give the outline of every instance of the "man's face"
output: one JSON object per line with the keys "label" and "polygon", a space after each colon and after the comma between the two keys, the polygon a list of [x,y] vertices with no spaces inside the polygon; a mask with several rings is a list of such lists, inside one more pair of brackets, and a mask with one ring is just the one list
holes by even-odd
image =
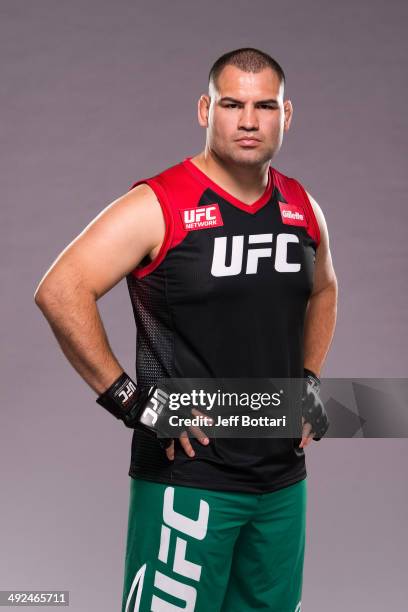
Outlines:
{"label": "man's face", "polygon": [[227,65],[219,76],[217,89],[210,85],[209,96],[201,96],[199,106],[199,123],[207,128],[207,145],[219,158],[243,165],[259,165],[271,160],[281,147],[284,131],[288,129],[292,112],[291,101],[283,101],[283,87],[280,83],[278,75],[268,67],[257,73],[240,71],[236,66]]}

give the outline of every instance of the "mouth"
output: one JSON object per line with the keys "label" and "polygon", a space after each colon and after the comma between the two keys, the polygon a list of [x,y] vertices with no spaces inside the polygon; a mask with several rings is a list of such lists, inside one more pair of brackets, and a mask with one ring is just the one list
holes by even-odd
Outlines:
{"label": "mouth", "polygon": [[237,142],[242,146],[256,146],[260,141],[259,139],[252,137],[246,137],[238,139],[237,138]]}

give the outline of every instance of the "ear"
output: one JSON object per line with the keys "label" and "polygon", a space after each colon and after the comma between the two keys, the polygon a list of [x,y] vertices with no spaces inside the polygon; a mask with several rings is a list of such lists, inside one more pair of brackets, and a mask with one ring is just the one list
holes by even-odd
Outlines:
{"label": "ear", "polygon": [[288,131],[290,126],[293,114],[293,106],[291,100],[287,99],[289,100],[284,101],[283,108],[284,106],[284,131]]}
{"label": "ear", "polygon": [[198,101],[198,121],[201,127],[208,127],[208,118],[211,99],[207,94],[202,94]]}

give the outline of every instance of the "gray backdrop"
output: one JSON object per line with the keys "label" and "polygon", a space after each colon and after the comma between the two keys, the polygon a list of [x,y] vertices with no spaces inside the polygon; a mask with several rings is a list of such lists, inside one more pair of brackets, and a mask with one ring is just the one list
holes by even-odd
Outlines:
{"label": "gray backdrop", "polygon": [[[55,257],[102,208],[125,191],[133,180],[149,176],[202,149],[204,133],[196,122],[196,100],[205,91],[208,68],[221,53],[244,45],[262,48],[281,62],[288,76],[287,94],[295,105],[294,121],[274,165],[284,173],[298,178],[319,202],[326,215],[340,291],[338,324],[335,339],[322,375],[336,377],[406,377],[407,302],[406,115],[407,4],[398,0],[296,1],[189,1],[73,0],[69,2],[1,0],[2,116],[2,289],[3,373],[0,454],[1,468],[0,589],[69,589],[74,612],[120,610],[128,501],[128,469],[131,433],[95,404],[95,396],[67,362],[32,297],[36,286]],[[302,611],[309,612],[405,610],[407,598],[407,440],[327,439],[306,448],[309,483],[308,524]],[[111,344],[122,365],[132,373],[135,353],[135,328],[124,280],[99,302]]]}

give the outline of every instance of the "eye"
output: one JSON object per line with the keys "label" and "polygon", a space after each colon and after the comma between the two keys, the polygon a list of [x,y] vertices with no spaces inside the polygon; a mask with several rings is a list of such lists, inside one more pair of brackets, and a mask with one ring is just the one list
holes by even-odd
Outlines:
{"label": "eye", "polygon": [[234,103],[229,103],[224,106],[227,108],[236,108],[238,105]]}

